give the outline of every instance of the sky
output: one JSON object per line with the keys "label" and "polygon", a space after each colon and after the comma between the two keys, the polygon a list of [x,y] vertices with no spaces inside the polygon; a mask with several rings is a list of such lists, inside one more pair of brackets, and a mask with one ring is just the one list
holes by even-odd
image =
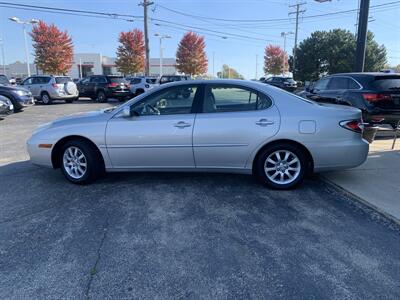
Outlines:
{"label": "sky", "polygon": [[[208,74],[215,74],[221,69],[223,64],[227,64],[249,79],[262,76],[264,49],[269,43],[283,47],[284,42],[281,33],[295,31],[295,21],[289,18],[289,13],[295,10],[289,6],[300,2],[295,0],[151,0],[155,3],[149,7],[149,23],[150,57],[159,58],[159,41],[154,33],[167,34],[172,38],[163,40],[164,57],[175,57],[177,45],[185,32],[190,30],[205,36],[207,54],[209,61]],[[8,0],[9,3],[93,11],[138,16],[138,18],[126,17],[115,18],[106,16],[102,18],[76,15],[24,10],[7,7],[0,2],[0,36],[3,41],[6,63],[25,61],[23,31],[21,25],[7,19],[15,15],[24,21],[33,18],[57,25],[61,30],[67,30],[72,37],[76,53],[88,52],[93,53],[100,53],[107,56],[115,56],[119,32],[138,28],[143,30],[143,8],[138,0]],[[357,20],[357,11],[342,13],[337,12],[357,9],[359,0],[333,0],[323,3],[312,0],[307,0],[301,9],[306,11],[300,15],[298,38],[300,42],[316,30],[328,30],[336,28],[346,29],[355,32]],[[369,28],[374,34],[377,42],[386,46],[389,65],[400,65],[400,1],[390,0],[370,0],[371,4]],[[294,34],[287,37],[286,48],[287,52],[291,52],[294,45]],[[30,61],[33,61],[31,42],[29,38]],[[378,7],[372,6],[393,3]],[[311,17],[316,15],[324,15],[317,17]]]}

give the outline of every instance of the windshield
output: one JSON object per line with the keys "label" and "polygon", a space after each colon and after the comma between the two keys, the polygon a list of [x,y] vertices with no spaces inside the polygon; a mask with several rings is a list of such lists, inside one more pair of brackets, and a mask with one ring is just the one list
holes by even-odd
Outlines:
{"label": "windshield", "polygon": [[70,82],[73,80],[69,77],[56,77],[55,80],[57,84],[61,84],[65,83]]}
{"label": "windshield", "polygon": [[7,77],[3,75],[1,76],[0,77],[0,84],[7,85],[9,84],[9,81]]}

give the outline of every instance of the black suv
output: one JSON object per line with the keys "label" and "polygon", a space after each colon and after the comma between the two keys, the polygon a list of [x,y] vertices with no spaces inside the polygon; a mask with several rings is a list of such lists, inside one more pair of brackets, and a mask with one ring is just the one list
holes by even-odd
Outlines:
{"label": "black suv", "polygon": [[390,124],[395,128],[400,119],[400,75],[383,73],[345,73],[327,76],[319,80],[302,92],[298,93],[299,96],[305,97],[318,102],[328,102],[353,106],[359,108],[363,113],[363,118],[364,122],[372,124]]}
{"label": "black suv", "polygon": [[182,75],[164,75],[162,76],[161,77],[159,82],[161,86],[161,84],[163,84],[171,82],[180,81],[190,80],[190,76]]}
{"label": "black suv", "polygon": [[128,81],[122,76],[103,75],[93,75],[80,80],[77,84],[78,89],[80,97],[88,97],[99,102],[106,102],[108,98],[116,98],[120,101],[126,100],[132,97],[132,94],[130,90],[130,85]]}
{"label": "black suv", "polygon": [[296,90],[297,86],[297,85],[296,81],[292,80],[294,79],[290,77],[277,76],[273,76],[275,77],[271,77],[264,80],[264,83],[272,85],[278,87],[287,91],[292,92]]}

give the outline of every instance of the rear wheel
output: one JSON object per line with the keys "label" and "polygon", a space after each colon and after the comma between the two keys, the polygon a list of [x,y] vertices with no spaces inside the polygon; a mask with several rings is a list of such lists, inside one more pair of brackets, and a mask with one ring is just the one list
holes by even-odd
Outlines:
{"label": "rear wheel", "polygon": [[47,105],[52,103],[52,100],[47,92],[43,92],[41,95],[41,99],[42,103]]}
{"label": "rear wheel", "polygon": [[106,95],[104,91],[99,91],[97,94],[97,98],[96,98],[99,103],[103,103],[107,101],[107,99]]}
{"label": "rear wheel", "polygon": [[60,153],[60,162],[61,170],[65,177],[71,182],[78,184],[84,184],[92,182],[98,178],[103,173],[104,167],[98,153],[94,147],[85,141],[78,140],[74,141],[70,141],[63,145],[62,150]]}
{"label": "rear wheel", "polygon": [[260,180],[269,187],[276,189],[291,189],[298,185],[303,181],[306,174],[307,162],[306,156],[300,147],[290,144],[282,143],[280,144],[276,144],[266,148],[258,155],[255,167],[255,173]]}

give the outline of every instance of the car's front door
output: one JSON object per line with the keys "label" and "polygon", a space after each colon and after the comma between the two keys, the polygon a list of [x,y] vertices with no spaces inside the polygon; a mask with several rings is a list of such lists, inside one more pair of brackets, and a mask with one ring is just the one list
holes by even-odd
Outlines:
{"label": "car's front door", "polygon": [[35,98],[35,95],[33,93],[33,83],[34,77],[30,77],[26,79],[21,83],[21,84],[24,88],[30,91]]}
{"label": "car's front door", "polygon": [[224,84],[210,84],[205,87],[202,113],[197,114],[193,135],[193,149],[197,168],[244,168],[251,153],[261,145],[267,141],[277,133],[280,125],[280,116],[278,111],[271,98],[261,92],[253,90],[249,88],[236,85]]}
{"label": "car's front door", "polygon": [[108,123],[106,131],[106,144],[113,167],[119,169],[138,169],[189,168],[195,167],[192,146],[192,134],[196,115],[193,110],[199,100],[201,85],[187,85],[171,87],[152,93],[146,97],[130,105],[131,117],[125,117],[120,113],[113,117]]}

